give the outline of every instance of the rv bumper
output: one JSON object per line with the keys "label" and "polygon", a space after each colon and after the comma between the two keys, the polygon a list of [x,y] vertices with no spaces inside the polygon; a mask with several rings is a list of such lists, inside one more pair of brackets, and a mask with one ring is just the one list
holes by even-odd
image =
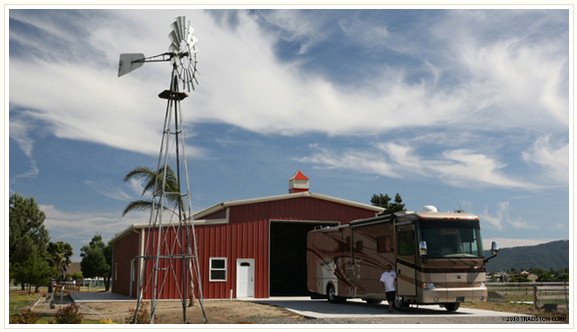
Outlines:
{"label": "rv bumper", "polygon": [[476,287],[474,288],[446,288],[424,289],[420,290],[419,298],[417,302],[425,304],[446,303],[455,303],[462,302],[469,303],[473,302],[486,301],[488,292],[486,287]]}

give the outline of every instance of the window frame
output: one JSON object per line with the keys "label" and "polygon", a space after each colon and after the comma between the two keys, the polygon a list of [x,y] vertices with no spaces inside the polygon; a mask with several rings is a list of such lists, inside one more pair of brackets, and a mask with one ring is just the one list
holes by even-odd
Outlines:
{"label": "window frame", "polygon": [[[210,257],[209,260],[209,281],[212,282],[226,282],[228,277],[228,262],[227,257]],[[222,272],[220,271],[224,271],[224,278],[213,278],[213,272]],[[224,266],[223,268],[213,267],[213,262],[216,261],[222,261],[224,262]]]}

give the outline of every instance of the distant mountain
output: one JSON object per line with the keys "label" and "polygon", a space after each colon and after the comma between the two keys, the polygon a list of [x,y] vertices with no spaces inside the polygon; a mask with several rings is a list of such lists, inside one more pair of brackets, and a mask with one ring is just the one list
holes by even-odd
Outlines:
{"label": "distant mountain", "polygon": [[[492,259],[486,264],[487,272],[499,272],[514,269],[518,270],[522,269],[526,270],[534,268],[540,268],[548,271],[551,269],[556,270],[569,267],[569,240],[561,240],[533,246],[506,248],[500,250],[498,256]],[[491,257],[491,250],[485,250],[485,257]]]}

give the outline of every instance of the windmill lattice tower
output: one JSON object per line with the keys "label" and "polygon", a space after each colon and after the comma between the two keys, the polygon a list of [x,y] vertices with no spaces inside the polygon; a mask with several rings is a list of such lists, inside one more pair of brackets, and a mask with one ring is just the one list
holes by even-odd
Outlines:
{"label": "windmill lattice tower", "polygon": [[[188,96],[185,92],[179,90],[179,86],[183,89],[194,90],[194,83],[198,84],[196,77],[196,44],[197,40],[193,34],[194,30],[184,16],[180,16],[171,26],[172,30],[169,36],[171,43],[168,52],[155,56],[146,58],[142,53],[120,54],[119,77],[140,67],[146,62],[170,61],[172,65],[170,88],[160,93],[159,97],[167,101],[162,137],[158,161],[148,228],[144,237],[144,254],[138,257],[140,280],[138,287],[137,304],[133,320],[135,324],[144,297],[150,298],[150,324],[154,323],[158,301],[164,298],[166,293],[177,294],[182,303],[183,313],[183,323],[186,323],[187,300],[194,301],[195,284],[205,324],[207,319],[204,311],[202,289],[193,219],[185,144],[184,126],[180,102]],[[186,188],[181,187],[184,178]]]}

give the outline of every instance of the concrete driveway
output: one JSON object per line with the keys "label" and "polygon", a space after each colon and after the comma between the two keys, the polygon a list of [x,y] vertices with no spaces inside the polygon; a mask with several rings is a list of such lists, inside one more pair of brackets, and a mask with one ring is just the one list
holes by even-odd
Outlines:
{"label": "concrete driveway", "polygon": [[333,304],[324,299],[312,299],[309,297],[273,297],[266,299],[241,299],[258,303],[273,305],[285,308],[299,315],[310,318],[358,318],[399,317],[403,316],[420,317],[446,317],[467,316],[480,317],[484,316],[499,317],[524,316],[527,315],[465,308],[460,308],[455,312],[450,312],[436,305],[412,307],[407,310],[402,312],[398,311],[388,312],[388,306],[385,300],[382,304],[376,305],[370,305],[361,300],[351,299],[342,304]]}

